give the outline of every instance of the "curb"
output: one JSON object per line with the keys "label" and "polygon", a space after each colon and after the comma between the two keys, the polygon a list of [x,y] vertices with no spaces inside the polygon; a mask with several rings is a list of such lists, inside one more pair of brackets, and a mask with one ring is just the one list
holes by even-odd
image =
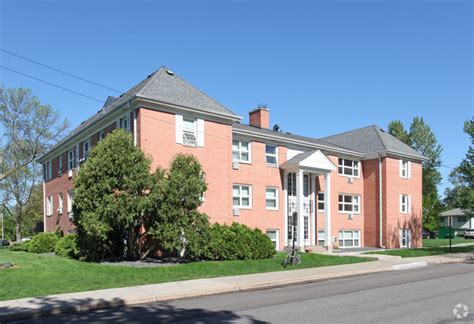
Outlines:
{"label": "curb", "polygon": [[[110,308],[156,302],[163,302],[187,298],[220,294],[251,291],[289,286],[290,285],[313,283],[333,279],[344,278],[366,274],[390,271],[414,269],[427,266],[429,264],[452,263],[464,262],[463,258],[448,260],[429,262],[415,262],[391,265],[387,265],[372,269],[354,270],[332,273],[309,275],[305,275],[300,277],[288,278],[256,283],[235,285],[222,282],[219,284],[225,287],[217,287],[212,289],[172,293],[168,295],[160,295],[146,294],[143,290],[147,285],[113,289],[131,289],[136,296],[124,299],[116,297],[109,291],[107,294],[107,289],[83,293],[90,296],[82,299],[77,299],[67,298],[67,294],[45,297],[55,301],[56,304],[48,305],[43,307],[27,308],[21,304],[30,302],[36,298],[29,298],[0,302],[5,304],[12,309],[6,313],[0,314],[0,322],[9,321],[31,319],[35,319],[46,316],[57,315],[71,313],[79,313],[94,310]],[[207,278],[218,282],[219,278]],[[91,293],[97,297],[90,298]]]}

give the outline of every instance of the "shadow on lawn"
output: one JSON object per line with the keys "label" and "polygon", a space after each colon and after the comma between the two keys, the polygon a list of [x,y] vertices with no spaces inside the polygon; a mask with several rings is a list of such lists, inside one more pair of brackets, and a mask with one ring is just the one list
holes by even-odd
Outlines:
{"label": "shadow on lawn", "polygon": [[[228,323],[233,322],[266,323],[245,315],[239,315],[231,311],[219,310],[210,310],[199,308],[182,308],[174,306],[165,302],[159,302],[130,306],[126,306],[123,300],[119,298],[104,300],[106,299],[93,299],[89,298],[73,299],[59,299],[52,297],[37,297],[28,300],[34,300],[35,308],[32,312],[20,306],[0,306],[0,324],[9,321],[18,321],[25,320],[37,323],[87,322],[103,322],[108,321],[130,323],[151,323],[164,322],[187,321],[192,323],[199,322]],[[37,314],[39,309],[41,314]]]}

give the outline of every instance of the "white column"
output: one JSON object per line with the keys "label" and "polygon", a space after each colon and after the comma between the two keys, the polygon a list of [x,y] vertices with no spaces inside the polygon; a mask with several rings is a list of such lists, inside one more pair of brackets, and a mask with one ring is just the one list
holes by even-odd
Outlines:
{"label": "white column", "polygon": [[310,217],[311,233],[311,245],[315,246],[316,244],[315,237],[316,239],[316,205],[315,178],[313,173],[311,173],[310,176],[311,196],[311,213]]}
{"label": "white column", "polygon": [[297,174],[297,203],[298,221],[297,225],[298,235],[297,233],[298,245],[300,251],[304,251],[304,221],[303,212],[304,208],[303,203],[303,183],[304,185],[303,176],[303,171],[299,170]]}
{"label": "white column", "polygon": [[284,188],[283,186],[284,194],[284,198],[283,196],[284,202],[284,226],[285,226],[282,232],[285,236],[284,235],[284,240],[285,244],[284,245],[288,246],[291,244],[288,240],[288,172],[283,172],[283,178]]}
{"label": "white column", "polygon": [[324,191],[325,223],[325,246],[328,250],[332,250],[332,246],[331,223],[331,201],[330,174],[328,173],[324,175],[324,179],[325,183],[324,186]]}

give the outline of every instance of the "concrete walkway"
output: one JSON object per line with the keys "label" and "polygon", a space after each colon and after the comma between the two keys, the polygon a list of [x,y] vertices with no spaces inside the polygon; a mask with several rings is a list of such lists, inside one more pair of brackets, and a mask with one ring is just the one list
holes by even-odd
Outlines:
{"label": "concrete walkway", "polygon": [[452,255],[434,256],[401,259],[397,257],[387,258],[380,260],[369,262],[296,270],[213,278],[147,285],[64,294],[33,298],[25,298],[0,302],[0,322],[5,321],[40,317],[40,316],[73,312],[81,312],[95,309],[171,300],[183,298],[252,290],[295,284],[299,284],[327,279],[385,271],[400,270],[431,264],[463,262],[467,254],[450,254]]}

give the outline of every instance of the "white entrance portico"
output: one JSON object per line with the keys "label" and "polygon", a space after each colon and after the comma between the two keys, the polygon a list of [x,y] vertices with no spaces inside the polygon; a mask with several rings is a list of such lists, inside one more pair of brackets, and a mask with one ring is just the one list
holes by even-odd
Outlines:
{"label": "white entrance portico", "polygon": [[[283,172],[284,180],[285,202],[285,221],[286,245],[291,246],[294,234],[299,249],[304,250],[305,246],[312,246],[316,245],[316,205],[315,176],[324,175],[324,188],[325,192],[324,197],[325,233],[325,246],[328,250],[332,248],[331,235],[331,216],[331,196],[330,173],[338,169],[335,164],[323,153],[319,150],[301,153],[293,157],[281,165]],[[292,231],[293,212],[297,212],[298,217],[296,231]]]}

